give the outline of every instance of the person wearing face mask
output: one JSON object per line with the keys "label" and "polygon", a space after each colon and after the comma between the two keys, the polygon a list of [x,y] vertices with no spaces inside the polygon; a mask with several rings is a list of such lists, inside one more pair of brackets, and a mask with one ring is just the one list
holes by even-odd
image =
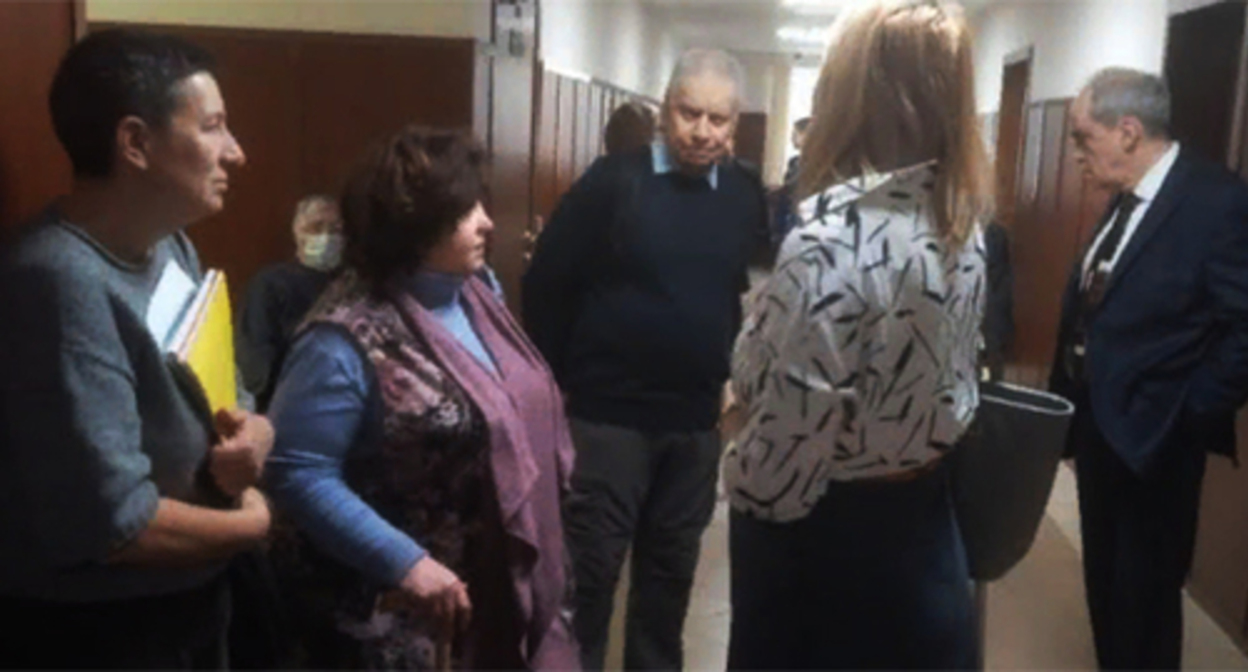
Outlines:
{"label": "person wearing face mask", "polygon": [[296,246],[297,259],[271,266],[259,272],[246,288],[236,335],[237,357],[245,388],[256,397],[258,408],[266,408],[275,375],[295,329],[321,293],[341,261],[344,242],[338,205],[331,196],[313,195],[300,200],[296,208],[292,228]]}
{"label": "person wearing face mask", "polygon": [[301,651],[294,664],[318,669],[580,669],[569,617],[569,591],[559,502],[569,483],[573,453],[559,391],[544,361],[482,275],[492,222],[483,207],[485,152],[473,141],[456,133],[409,126],[374,149],[349,179],[341,202],[347,242],[342,272],[331,282],[299,330],[282,367],[270,410],[278,434],[265,482],[278,514],[271,554],[290,604]]}
{"label": "person wearing face mask", "polygon": [[722,51],[691,50],[678,59],[662,111],[661,138],[633,152],[599,159],[564,197],[540,237],[523,285],[524,323],[552,367],[566,397],[578,454],[572,492],[566,503],[567,534],[577,577],[576,627],[586,669],[602,669],[616,586],[626,552],[632,545],[632,575],[626,631],[626,669],[681,669],[683,662],[682,633],[702,536],[713,515],[721,444],[717,429],[732,343],[741,322],[741,295],[748,286],[748,269],[758,241],[767,239],[766,197],[756,177],[728,158],[744,91],[741,65]]}

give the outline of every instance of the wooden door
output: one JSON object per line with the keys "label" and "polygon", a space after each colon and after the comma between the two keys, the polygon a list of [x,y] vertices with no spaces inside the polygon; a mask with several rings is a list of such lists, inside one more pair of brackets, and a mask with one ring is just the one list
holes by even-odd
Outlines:
{"label": "wooden door", "polygon": [[303,166],[305,187],[315,190],[337,190],[346,172],[369,145],[411,123],[471,132],[474,118],[475,46],[467,40],[326,36],[307,39],[298,66],[303,106]]}
{"label": "wooden door", "polygon": [[1012,226],[1015,216],[1017,183],[1019,178],[1026,125],[1026,112],[1031,69],[1031,58],[1027,57],[1007,65],[1004,70],[999,115],[996,155],[996,179],[998,219],[1008,228]]}
{"label": "wooden door", "polygon": [[764,163],[767,134],[767,126],[768,118],[766,113],[756,113],[741,113],[734,140],[735,152],[737,157],[751,164],[760,171]]}
{"label": "wooden door", "polygon": [[0,155],[0,233],[40,211],[50,199],[68,190],[71,177],[70,164],[54,134],[48,109],[48,93],[56,69],[64,54],[74,42],[81,6],[71,0],[8,0],[0,3]]}
{"label": "wooden door", "polygon": [[535,215],[548,219],[554,208],[560,193],[558,182],[558,163],[560,114],[558,76],[553,73],[542,71],[540,75],[540,88],[536,103],[534,131],[534,172],[533,176],[534,186],[533,194]]}
{"label": "wooden door", "polygon": [[1175,135],[1185,146],[1211,159],[1238,167],[1238,142],[1233,142],[1237,134],[1235,109],[1241,89],[1246,14],[1248,3],[1238,0],[1215,4],[1172,16],[1169,23],[1164,72],[1172,93],[1172,128]]}

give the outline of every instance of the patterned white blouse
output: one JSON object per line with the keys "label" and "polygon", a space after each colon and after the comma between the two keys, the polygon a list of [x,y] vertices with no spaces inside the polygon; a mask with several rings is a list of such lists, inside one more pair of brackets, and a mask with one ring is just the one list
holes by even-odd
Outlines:
{"label": "patterned white blouse", "polygon": [[733,390],[747,418],[726,458],[725,479],[734,508],[761,518],[783,522],[804,518],[822,497],[830,481],[848,481],[892,475],[925,466],[952,450],[978,408],[977,359],[986,289],[984,248],[979,227],[961,249],[950,249],[935,232],[931,206],[936,164],[929,163],[889,174],[866,176],[834,187],[800,205],[803,224],[786,237],[775,270],[752,298],[733,358]]}

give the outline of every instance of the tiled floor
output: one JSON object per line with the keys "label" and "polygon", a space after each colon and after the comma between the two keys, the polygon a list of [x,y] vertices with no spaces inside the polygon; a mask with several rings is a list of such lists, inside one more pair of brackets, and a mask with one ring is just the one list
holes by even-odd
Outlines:
{"label": "tiled floor", "polygon": [[[1083,594],[1078,541],[1078,520],[1073,477],[1064,466],[1057,481],[1047,517],[1027,558],[1007,578],[990,586],[989,593],[986,659],[989,670],[1094,670],[1095,660]],[[687,668],[694,670],[724,670],[730,618],[726,507],[722,503],[706,535],[685,635]],[[1214,623],[1188,599],[1184,668],[1207,670],[1248,670],[1248,661]],[[622,585],[612,632],[612,645],[608,658],[609,669],[621,669],[622,607],[627,586]]]}

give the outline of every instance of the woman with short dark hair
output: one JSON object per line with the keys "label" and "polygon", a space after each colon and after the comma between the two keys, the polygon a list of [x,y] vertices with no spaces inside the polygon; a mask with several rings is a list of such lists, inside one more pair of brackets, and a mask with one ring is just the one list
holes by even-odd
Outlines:
{"label": "woman with short dark hair", "polygon": [[572,451],[560,395],[547,367],[492,289],[480,279],[491,222],[484,210],[483,151],[459,134],[410,127],[380,144],[351,176],[341,200],[346,245],[343,270],[311,312],[283,367],[270,412],[280,436],[268,466],[270,492],[281,517],[274,551],[303,629],[302,663],[314,667],[421,669],[451,665],[467,669],[573,669],[578,659],[563,607],[567,596],[559,498],[569,479]]}
{"label": "woman with short dark hair", "polygon": [[201,48],[174,37],[126,29],[95,30],[68,50],[56,71],[49,94],[52,127],[74,170],[66,193],[19,228],[0,262],[0,545],[0,667],[15,669],[214,669],[226,666],[227,631],[231,618],[231,586],[224,570],[231,559],[262,544],[271,525],[265,497],[255,488],[273,433],[264,417],[239,410],[222,411],[215,424],[198,397],[166,361],[165,340],[180,300],[203,280],[202,268],[185,228],[223,211],[229,180],[247,159],[230,131],[212,57]]}

